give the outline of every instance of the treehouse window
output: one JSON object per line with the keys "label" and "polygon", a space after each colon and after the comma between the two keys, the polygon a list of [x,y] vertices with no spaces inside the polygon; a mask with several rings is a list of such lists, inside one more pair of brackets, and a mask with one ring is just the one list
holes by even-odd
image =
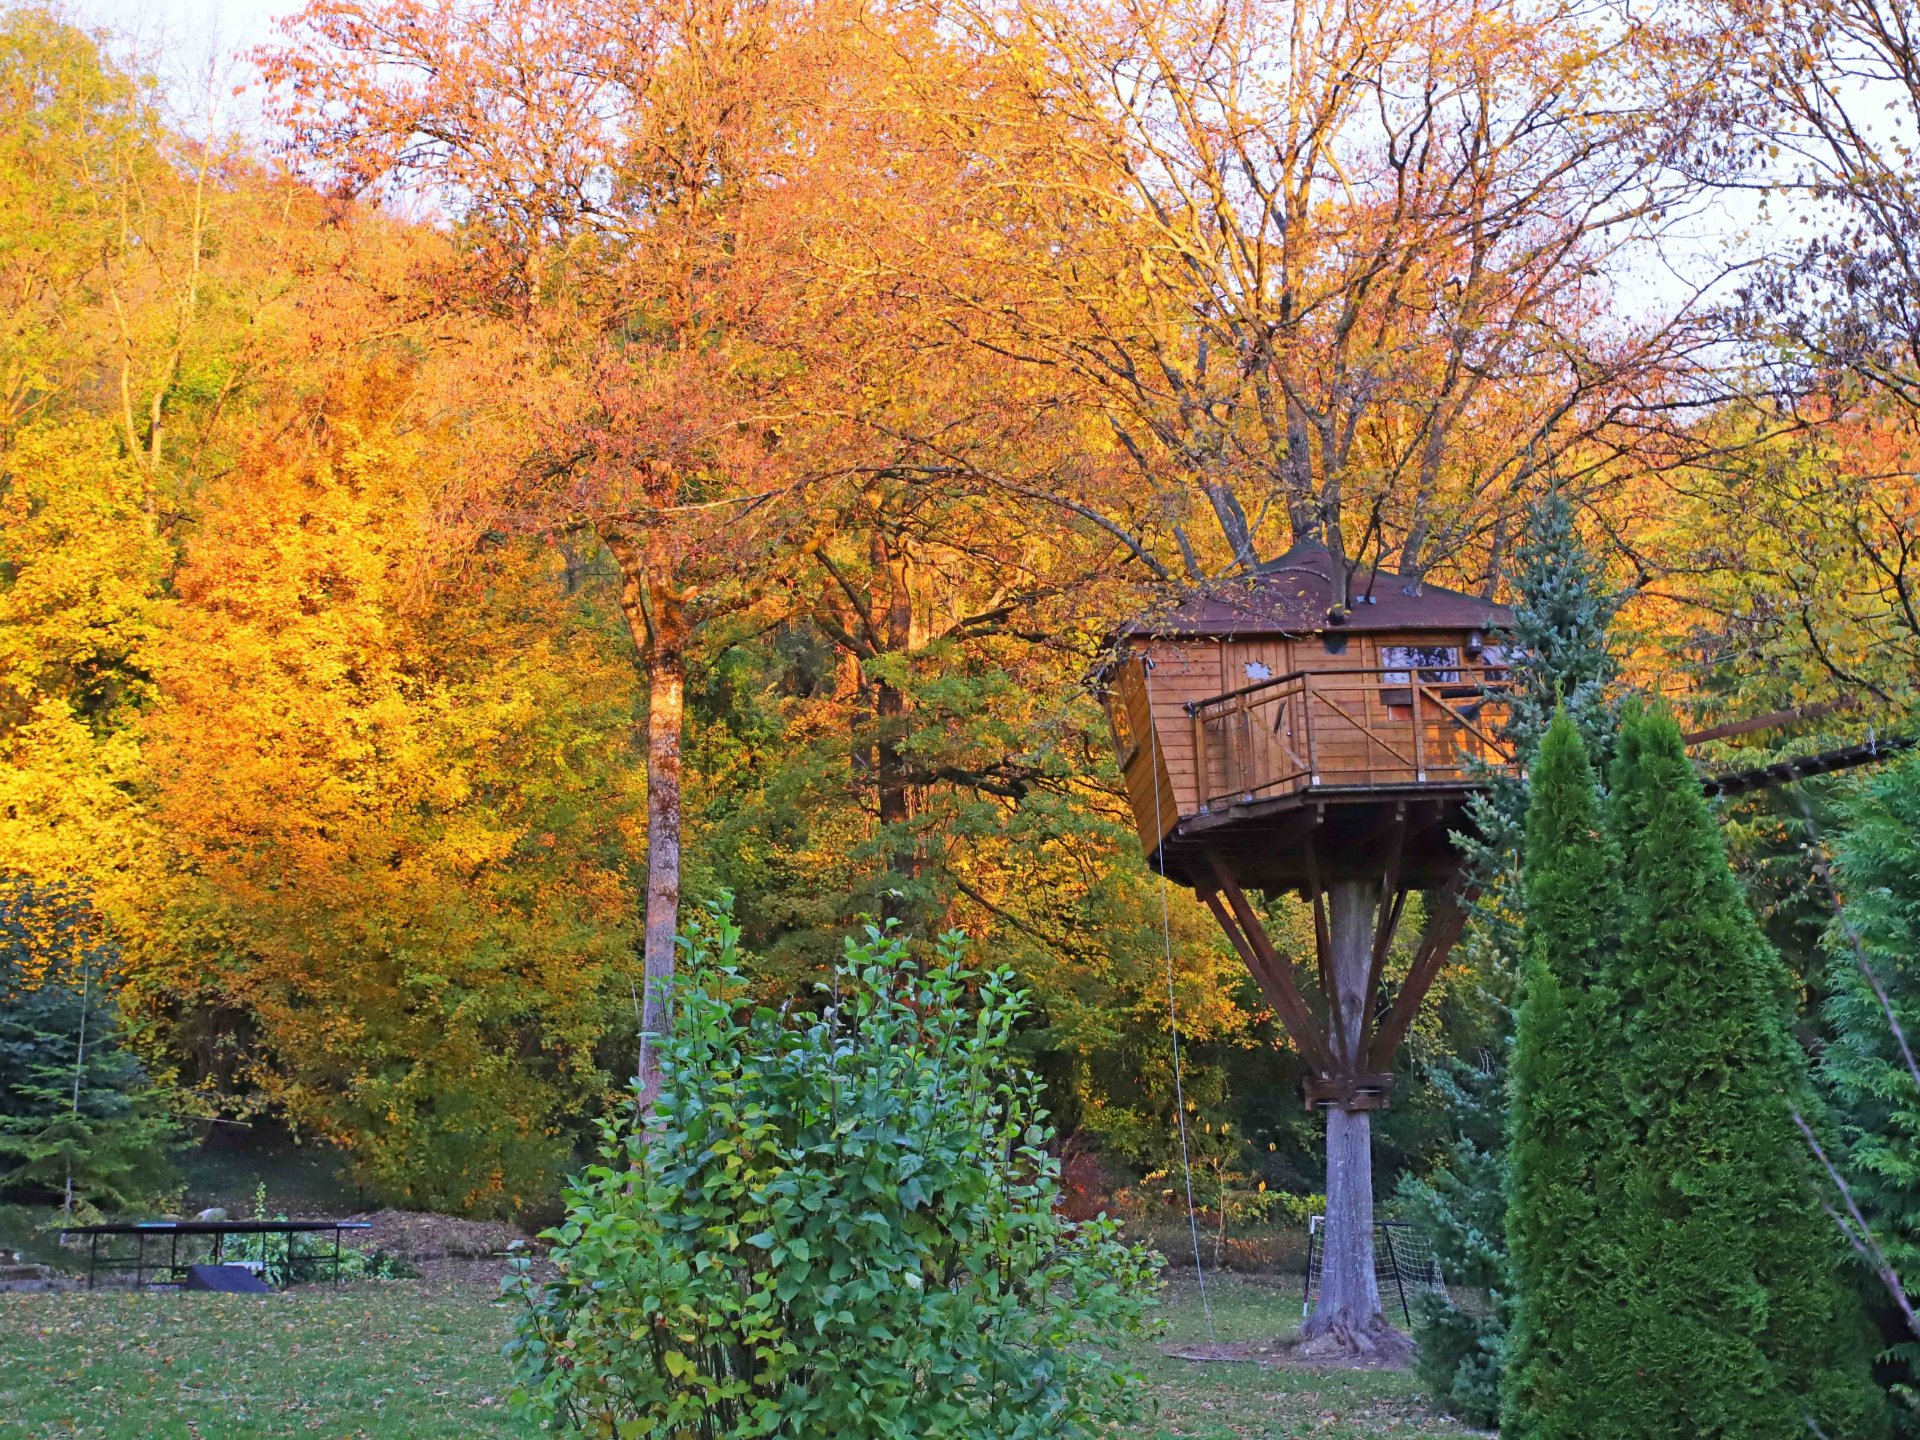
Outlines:
{"label": "treehouse window", "polygon": [[1392,686],[1410,686],[1413,682],[1413,673],[1417,671],[1421,682],[1427,684],[1457,684],[1460,680],[1460,654],[1458,646],[1383,646],[1381,650],[1382,684]]}

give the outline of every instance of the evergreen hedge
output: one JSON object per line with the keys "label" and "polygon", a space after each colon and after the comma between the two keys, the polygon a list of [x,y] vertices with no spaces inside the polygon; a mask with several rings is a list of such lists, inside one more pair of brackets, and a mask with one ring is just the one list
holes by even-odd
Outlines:
{"label": "evergreen hedge", "polygon": [[1615,1199],[1605,1176],[1627,1138],[1617,1079],[1619,1009],[1603,980],[1621,909],[1619,856],[1603,827],[1596,779],[1577,728],[1563,709],[1550,723],[1533,770],[1525,839],[1525,967],[1511,1074],[1509,1241],[1516,1294],[1503,1407],[1503,1433],[1528,1440],[1581,1440],[1613,1434],[1620,1338],[1615,1328],[1618,1266],[1608,1212]]}
{"label": "evergreen hedge", "polygon": [[1790,1031],[1794,1011],[1789,972],[1760,931],[1729,868],[1722,838],[1673,718],[1662,711],[1632,715],[1623,729],[1610,797],[1627,890],[1616,976],[1624,1022],[1619,1071],[1632,1126],[1624,1156],[1617,1232],[1632,1284],[1623,1337],[1631,1378],[1619,1402],[1642,1418],[1634,1434],[1743,1437],[1868,1436],[1885,1433],[1885,1406],[1871,1384],[1861,1308],[1844,1280],[1844,1238],[1819,1207],[1810,1154],[1792,1116],[1815,1114],[1805,1059]]}
{"label": "evergreen hedge", "polygon": [[[1490,769],[1470,804],[1470,828],[1458,838],[1479,893],[1460,952],[1477,979],[1479,1053],[1472,1062],[1449,1057],[1430,1066],[1428,1078],[1441,1096],[1456,1136],[1428,1176],[1403,1175],[1398,1194],[1407,1213],[1429,1236],[1449,1282],[1486,1291],[1492,1303],[1482,1311],[1459,1308],[1442,1295],[1422,1295],[1414,1314],[1418,1375],[1441,1408],[1476,1425],[1497,1423],[1513,1292],[1505,1225],[1509,1171],[1505,1131],[1513,1029],[1524,962],[1522,856],[1529,787],[1520,773]],[[1581,535],[1573,502],[1555,485],[1530,504],[1515,558],[1513,620],[1496,638],[1512,660],[1500,735],[1523,773],[1529,770],[1557,708],[1564,708],[1594,757],[1609,754],[1615,725],[1613,690],[1619,672],[1608,632],[1623,597],[1608,584],[1603,561]]]}
{"label": "evergreen hedge", "polygon": [[1817,1124],[1803,1055],[1792,1037],[1789,974],[1749,913],[1673,718],[1645,712],[1628,715],[1619,738],[1602,828],[1592,779],[1571,726],[1556,719],[1536,768],[1528,837],[1528,966],[1514,1069],[1512,1241],[1521,1296],[1502,1426],[1510,1436],[1638,1440],[1785,1440],[1812,1435],[1861,1440],[1886,1434],[1887,1414],[1867,1370],[1871,1348],[1857,1296],[1845,1281],[1844,1240],[1824,1212],[1795,1112]]}

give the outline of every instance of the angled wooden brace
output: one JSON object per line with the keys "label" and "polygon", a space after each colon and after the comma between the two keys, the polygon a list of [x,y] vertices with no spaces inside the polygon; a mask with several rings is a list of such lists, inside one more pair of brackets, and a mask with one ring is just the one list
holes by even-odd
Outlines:
{"label": "angled wooden brace", "polygon": [[1208,852],[1217,886],[1201,888],[1201,895],[1314,1071],[1323,1076],[1332,1076],[1337,1070],[1325,1035],[1297,987],[1288,961],[1278,955],[1238,884],[1215,854]]}
{"label": "angled wooden brace", "polygon": [[1396,805],[1387,857],[1383,870],[1380,906],[1364,994],[1366,1010],[1360,1042],[1361,1054],[1370,1053],[1372,1028],[1376,1017],[1377,1003],[1386,957],[1403,914],[1407,891],[1400,887],[1400,865],[1408,824],[1406,804]]}
{"label": "angled wooden brace", "polygon": [[1442,908],[1416,954],[1407,977],[1374,1040],[1368,1056],[1368,1064],[1377,1071],[1389,1070],[1394,1056],[1418,1014],[1426,996],[1463,931],[1470,902],[1478,892],[1476,886],[1459,895],[1450,891],[1442,897]]}
{"label": "angled wooden brace", "polygon": [[1351,1068],[1357,1056],[1348,1054],[1343,1004],[1333,971],[1331,934],[1324,889],[1320,876],[1315,831],[1310,829],[1302,840],[1315,927],[1317,973],[1323,994],[1327,1002],[1331,1038],[1330,1051],[1340,1063],[1342,1073]]}

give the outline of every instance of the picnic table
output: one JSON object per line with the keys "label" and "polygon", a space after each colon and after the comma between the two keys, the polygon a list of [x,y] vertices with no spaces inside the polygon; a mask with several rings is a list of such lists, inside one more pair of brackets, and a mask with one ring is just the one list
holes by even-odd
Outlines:
{"label": "picnic table", "polygon": [[[285,1282],[291,1284],[299,1264],[330,1261],[333,1284],[339,1284],[343,1232],[371,1230],[371,1222],[346,1220],[253,1220],[196,1220],[110,1223],[73,1227],[61,1231],[63,1245],[69,1235],[88,1237],[87,1289],[93,1290],[97,1271],[133,1270],[136,1288],[145,1288],[148,1272],[169,1277],[162,1284],[177,1287],[192,1263],[222,1264],[228,1236],[285,1236]],[[328,1232],[333,1234],[332,1256],[303,1256],[296,1253],[297,1236]],[[135,1253],[131,1259],[110,1253],[103,1258],[100,1253],[102,1237],[135,1237]],[[167,1258],[149,1257],[148,1242],[165,1239]],[[202,1261],[193,1260],[194,1240],[206,1241]],[[181,1260],[181,1240],[187,1240],[187,1260]],[[265,1262],[268,1242],[263,1237],[260,1255]]]}

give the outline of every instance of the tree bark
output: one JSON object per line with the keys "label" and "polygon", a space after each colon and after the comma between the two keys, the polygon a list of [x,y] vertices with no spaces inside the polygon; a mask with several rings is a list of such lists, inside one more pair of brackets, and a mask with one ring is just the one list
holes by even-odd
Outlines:
{"label": "tree bark", "polygon": [[[912,813],[912,798],[907,776],[906,738],[909,704],[905,691],[882,676],[875,681],[875,772],[878,826],[891,833],[895,845],[888,866],[898,879],[909,882],[917,878],[920,862],[908,828]],[[870,542],[873,612],[879,624],[876,651],[884,655],[908,655],[914,646],[913,606],[905,549],[876,525]],[[881,899],[882,919],[905,919],[909,907],[894,886]]]}
{"label": "tree bark", "polygon": [[[1321,1281],[1314,1310],[1301,1327],[1302,1340],[1315,1350],[1335,1354],[1407,1357],[1412,1343],[1388,1324],[1382,1312],[1374,1255],[1374,1204],[1370,1112],[1328,1107],[1327,1117],[1327,1206],[1323,1232]],[[1349,1073],[1365,1068],[1360,1046],[1365,1029],[1374,928],[1383,897],[1380,883],[1372,880],[1344,880],[1329,885],[1326,896],[1330,945],[1328,979],[1338,999],[1338,1027],[1330,1033],[1336,1059]]]}
{"label": "tree bark", "polygon": [[658,541],[638,545],[629,537],[610,533],[602,535],[622,571],[621,605],[638,653],[647,695],[646,746],[648,813],[647,893],[644,926],[643,972],[636,1071],[637,1107],[642,1116],[651,1114],[659,1093],[662,1076],[660,1053],[670,1025],[671,991],[674,983],[680,890],[682,813],[681,752],[689,626],[683,598],[673,581],[668,557],[658,552]]}
{"label": "tree bark", "polygon": [[[650,1114],[659,1092],[661,1080],[660,1050],[670,1025],[670,1002],[675,969],[681,875],[681,741],[684,707],[685,667],[683,642],[656,648],[648,660],[647,775],[648,805],[648,855],[640,1048],[637,1075],[640,1112]],[[676,599],[672,603],[672,620],[684,638],[684,618]],[[655,608],[656,625],[662,609]]]}

